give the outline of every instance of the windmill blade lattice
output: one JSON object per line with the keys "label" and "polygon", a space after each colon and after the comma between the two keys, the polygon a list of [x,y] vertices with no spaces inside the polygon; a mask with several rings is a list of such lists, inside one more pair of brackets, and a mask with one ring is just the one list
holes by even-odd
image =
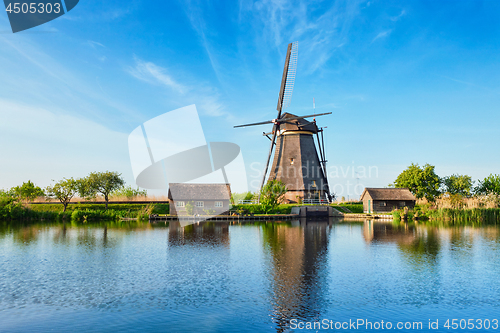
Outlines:
{"label": "windmill blade lattice", "polygon": [[292,43],[292,48],[289,61],[284,93],[283,104],[282,108],[286,108],[290,106],[293,90],[296,73],[297,68],[298,52],[298,41]]}

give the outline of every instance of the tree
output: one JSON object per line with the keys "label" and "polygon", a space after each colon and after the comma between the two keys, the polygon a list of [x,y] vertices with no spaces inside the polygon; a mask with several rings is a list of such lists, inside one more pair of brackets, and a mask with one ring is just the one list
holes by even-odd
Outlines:
{"label": "tree", "polygon": [[43,190],[39,187],[34,185],[29,179],[28,182],[23,182],[22,186],[17,186],[12,188],[11,191],[15,197],[17,197],[21,200],[29,201],[33,201],[36,198],[41,196],[45,196],[45,194]]}
{"label": "tree", "polygon": [[249,192],[237,193],[232,193],[231,198],[231,204],[235,205],[240,203],[240,200],[246,201],[250,201],[254,198],[254,194],[252,192],[248,191]]}
{"label": "tree", "polygon": [[261,196],[260,203],[264,208],[266,212],[273,210],[282,202],[287,191],[286,185],[282,181],[276,180],[271,180],[261,189]]}
{"label": "tree", "polygon": [[247,201],[252,200],[255,196],[252,192],[248,191],[245,195],[243,199],[243,200]]}
{"label": "tree", "polygon": [[475,189],[475,193],[480,194],[486,195],[492,193],[499,195],[500,195],[500,175],[495,175],[491,174],[483,180],[478,182],[478,186]]}
{"label": "tree", "polygon": [[71,178],[68,179],[64,179],[58,182],[53,186],[47,186],[47,192],[48,196],[57,198],[63,205],[63,212],[65,212],[69,203],[73,197],[78,191],[78,181]]}
{"label": "tree", "polygon": [[470,197],[473,189],[473,182],[471,177],[466,175],[452,175],[442,179],[442,183],[444,187],[444,192],[451,194],[449,195],[454,195],[458,194],[465,197]]}
{"label": "tree", "polygon": [[76,180],[76,184],[78,195],[86,200],[90,200],[96,197],[96,192],[91,183],[89,177],[85,177]]}
{"label": "tree", "polygon": [[393,185],[397,188],[407,188],[418,198],[425,198],[430,201],[434,201],[436,196],[440,194],[439,188],[440,188],[441,181],[438,175],[434,172],[435,167],[426,163],[422,168],[417,164],[412,164],[398,176]]}
{"label": "tree", "polygon": [[122,187],[125,182],[119,173],[106,171],[107,172],[93,172],[88,175],[85,179],[80,181],[80,189],[83,191],[79,194],[84,194],[84,196],[94,196],[98,193],[102,194],[105,200],[105,208],[108,208],[109,195],[114,191]]}
{"label": "tree", "polygon": [[193,215],[194,211],[194,205],[192,201],[190,201],[185,204],[185,208],[187,215]]}
{"label": "tree", "polygon": [[136,197],[141,196],[146,197],[147,195],[147,190],[140,190],[139,188],[135,189],[133,188],[129,185],[130,186],[124,186],[118,189],[113,191],[110,195],[112,197],[125,197],[129,200],[130,200]]}
{"label": "tree", "polygon": [[13,196],[13,194],[11,190],[8,190],[0,189],[0,198],[12,198]]}

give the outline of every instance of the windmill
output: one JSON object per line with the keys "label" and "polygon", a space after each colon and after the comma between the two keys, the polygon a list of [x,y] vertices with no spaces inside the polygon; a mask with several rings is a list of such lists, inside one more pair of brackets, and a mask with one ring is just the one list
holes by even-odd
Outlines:
{"label": "windmill", "polygon": [[[273,150],[276,146],[273,163],[267,180],[281,180],[289,188],[284,198],[292,202],[304,199],[328,200],[330,203],[332,199],[329,189],[327,178],[323,134],[323,129],[317,127],[315,117],[330,114],[332,112],[299,116],[281,112],[290,105],[297,66],[298,41],[288,45],[278,101],[277,108],[278,113],[276,119],[260,122],[235,126],[235,128],[268,124],[273,124],[272,132],[263,133],[271,142],[260,190],[265,182],[270,160]],[[314,136],[316,136],[318,147],[317,151],[314,141]],[[312,123],[305,119],[313,117]]]}

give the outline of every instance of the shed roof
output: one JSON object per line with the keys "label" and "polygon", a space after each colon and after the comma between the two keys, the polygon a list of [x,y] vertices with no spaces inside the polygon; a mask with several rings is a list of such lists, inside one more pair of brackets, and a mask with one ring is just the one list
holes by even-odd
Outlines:
{"label": "shed roof", "polygon": [[229,200],[231,196],[230,184],[201,184],[179,183],[170,183],[169,186],[168,198],[171,200]]}
{"label": "shed roof", "polygon": [[368,193],[373,200],[416,200],[415,196],[406,188],[366,188],[361,196],[361,200],[363,200],[363,197]]}

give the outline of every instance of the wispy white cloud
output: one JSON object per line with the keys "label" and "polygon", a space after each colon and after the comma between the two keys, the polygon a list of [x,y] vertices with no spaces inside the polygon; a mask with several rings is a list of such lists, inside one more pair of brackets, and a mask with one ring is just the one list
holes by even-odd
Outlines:
{"label": "wispy white cloud", "polygon": [[[22,102],[31,102],[40,106],[58,105],[73,114],[85,114],[88,118],[103,120],[107,116],[100,110],[105,109],[109,112],[125,115],[122,119],[126,121],[132,121],[138,117],[138,112],[129,105],[116,98],[102,93],[102,88],[92,82],[87,82],[78,71],[68,67],[45,52],[44,48],[27,36],[15,36],[16,38],[5,37],[0,35],[1,55],[5,57],[4,64],[9,67],[0,78],[0,83],[9,82],[11,87],[15,87],[13,91],[24,91]],[[101,56],[97,59],[101,62],[106,60],[106,56]],[[8,96],[3,94],[4,98]]]}
{"label": "wispy white cloud", "polygon": [[346,100],[356,100],[363,101],[367,98],[363,95],[360,94],[356,95],[347,95],[343,97]]}
{"label": "wispy white cloud", "polygon": [[127,71],[133,76],[138,79],[149,83],[158,84],[165,86],[181,94],[185,93],[188,89],[183,85],[174,80],[165,68],[159,66],[151,62],[144,61],[135,57],[135,66],[127,68]]}
{"label": "wispy white cloud", "polygon": [[205,83],[201,82],[197,79],[192,79],[197,83],[188,83],[189,79],[185,79],[185,82],[181,82],[172,75],[167,69],[149,61],[144,61],[134,56],[135,65],[126,69],[129,74],[136,78],[149,84],[160,85],[165,87],[176,93],[172,97],[177,105],[183,105],[196,104],[201,113],[208,116],[215,117],[224,116],[231,117],[225,110],[224,104],[221,101],[221,96],[217,89]]}
{"label": "wispy white cloud", "polygon": [[199,102],[198,104],[201,112],[209,116],[217,117],[229,115],[224,110],[224,105],[220,101],[219,95],[213,91],[211,94],[207,94],[200,96],[198,100]]}
{"label": "wispy white cloud", "polygon": [[88,40],[87,42],[91,47],[96,48],[96,46],[105,47],[102,43],[96,42],[97,41]]}
{"label": "wispy white cloud", "polygon": [[359,14],[361,1],[336,1],[326,10],[322,9],[322,15],[316,16],[310,14],[318,10],[318,3],[302,1],[292,3],[278,0],[264,0],[251,4],[247,1],[241,0],[240,5],[240,12],[239,17],[244,17],[248,11],[256,17],[254,27],[258,34],[255,39],[257,43],[266,45],[282,54],[284,51],[283,44],[297,40],[301,43],[300,50],[301,65],[304,70],[305,74],[311,74],[322,68],[334,55],[339,48],[349,42],[349,34],[354,21]]}
{"label": "wispy white cloud", "polygon": [[338,104],[337,103],[329,103],[322,105],[318,105],[317,107],[318,109],[322,109],[329,108],[327,109],[334,108],[334,109],[339,108]]}
{"label": "wispy white cloud", "polygon": [[386,30],[379,33],[373,38],[372,43],[379,39],[385,38],[391,34],[392,30],[393,29],[388,29],[390,30]]}
{"label": "wispy white cloud", "polygon": [[441,75],[437,75],[437,76],[448,79],[449,80],[466,85],[482,89],[489,91],[491,91],[491,89],[483,86],[478,85],[472,82],[465,81],[453,78],[446,76]]}
{"label": "wispy white cloud", "polygon": [[390,20],[393,21],[397,21],[401,18],[406,15],[406,11],[403,9],[400,14],[394,17],[391,17]]}
{"label": "wispy white cloud", "polygon": [[203,1],[194,0],[186,2],[185,12],[190,22],[192,28],[198,35],[201,41],[201,44],[205,51],[209,59],[212,68],[216,77],[220,84],[223,84],[221,73],[221,68],[219,63],[217,60],[216,52],[210,40],[206,35],[205,31],[207,31],[207,26],[206,22],[204,18],[203,9],[204,5]]}

